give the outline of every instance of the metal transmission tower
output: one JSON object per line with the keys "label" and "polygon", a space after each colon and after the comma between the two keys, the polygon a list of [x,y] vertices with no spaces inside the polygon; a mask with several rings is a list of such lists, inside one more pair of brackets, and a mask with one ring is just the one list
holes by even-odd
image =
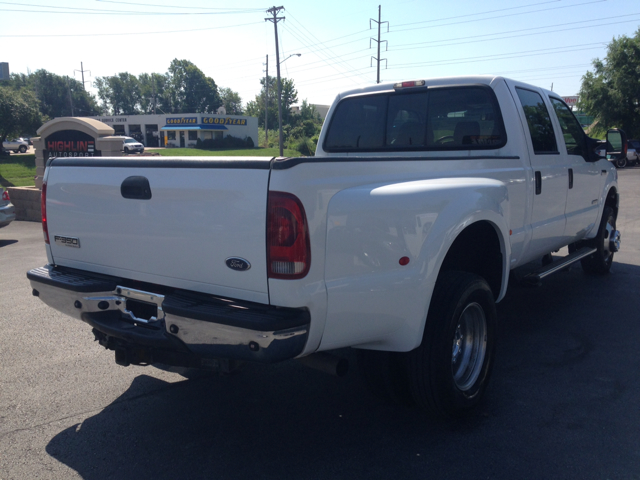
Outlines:
{"label": "metal transmission tower", "polygon": [[[86,91],[85,84],[84,74],[85,70],[83,68],[83,64],[81,61],[81,69],[79,70],[75,69],[74,72],[74,76],[75,74],[75,72],[81,72],[82,76],[82,83],[83,89],[85,89]],[[86,71],[89,73],[91,73],[90,69]]]}
{"label": "metal transmission tower", "polygon": [[378,20],[370,19],[370,30],[371,28],[371,22],[377,23],[378,27],[378,34],[377,39],[373,38],[370,38],[370,49],[371,47],[371,41],[377,42],[377,57],[370,57],[377,61],[377,82],[375,83],[380,83],[380,64],[381,60],[385,60],[385,65],[387,65],[387,59],[380,59],[380,44],[385,41],[386,45],[386,50],[388,50],[388,41],[380,39],[381,35],[381,24],[386,22],[387,26],[387,32],[389,32],[389,21],[381,22],[381,7],[379,4],[379,11]]}
{"label": "metal transmission tower", "polygon": [[[279,50],[278,37],[277,22],[281,20],[285,20],[285,17],[277,17],[278,13],[282,10],[284,10],[284,6],[276,7],[275,6],[266,11],[271,14],[273,18],[266,18],[265,21],[270,21],[274,23],[276,50],[277,81],[278,91],[278,108],[279,130],[279,153],[282,158],[283,154],[283,143],[282,120],[281,89],[282,90],[281,84],[280,69]],[[267,81],[268,83],[268,76]]]}

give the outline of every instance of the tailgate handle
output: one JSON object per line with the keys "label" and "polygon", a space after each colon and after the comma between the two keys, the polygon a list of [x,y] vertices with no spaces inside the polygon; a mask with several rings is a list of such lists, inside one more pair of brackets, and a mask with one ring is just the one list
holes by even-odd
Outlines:
{"label": "tailgate handle", "polygon": [[123,181],[121,185],[121,194],[124,198],[131,199],[137,199],[146,200],[151,199],[152,195],[148,179],[143,176],[130,176]]}

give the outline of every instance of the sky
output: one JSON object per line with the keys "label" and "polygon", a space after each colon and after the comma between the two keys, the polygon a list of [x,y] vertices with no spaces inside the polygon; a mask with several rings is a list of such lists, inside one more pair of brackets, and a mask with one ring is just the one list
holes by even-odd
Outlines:
{"label": "sky", "polygon": [[[87,89],[95,94],[94,79],[121,73],[165,73],[174,58],[190,60],[221,87],[227,87],[239,93],[244,104],[255,99],[261,88],[259,80],[265,75],[267,56],[269,75],[276,76],[275,31],[268,8],[282,6],[277,24],[280,53],[281,76],[293,79],[300,101],[329,106],[339,92],[377,83],[377,58],[381,58],[380,81],[385,82],[462,75],[489,74],[502,75],[553,90],[563,96],[578,95],[583,74],[592,69],[592,60],[605,57],[607,44],[619,35],[633,36],[640,26],[640,2],[636,0],[494,0],[487,2],[460,0],[395,0],[391,2],[360,0],[291,1],[270,5],[257,0],[226,2],[214,0],[0,0],[0,62],[8,62],[11,73],[27,73],[42,69],[81,80],[81,64]],[[380,13],[380,56],[377,51],[379,9]]]}

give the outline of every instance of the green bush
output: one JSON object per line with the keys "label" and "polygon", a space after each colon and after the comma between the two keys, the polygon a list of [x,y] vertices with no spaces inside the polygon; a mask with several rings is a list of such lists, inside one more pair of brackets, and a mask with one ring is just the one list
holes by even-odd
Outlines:
{"label": "green bush", "polygon": [[312,141],[305,137],[297,139],[292,142],[290,142],[289,147],[294,149],[300,151],[302,155],[307,156],[315,156],[316,144]]}
{"label": "green bush", "polygon": [[255,147],[254,143],[250,136],[243,139],[229,135],[222,138],[208,139],[201,141],[199,147],[197,143],[196,148],[207,149],[226,149],[233,148],[238,149],[251,148]]}

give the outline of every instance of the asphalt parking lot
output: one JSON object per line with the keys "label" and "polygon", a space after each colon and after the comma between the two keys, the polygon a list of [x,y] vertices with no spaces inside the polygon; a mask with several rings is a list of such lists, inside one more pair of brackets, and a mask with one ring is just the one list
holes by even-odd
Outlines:
{"label": "asphalt parking lot", "polygon": [[485,404],[476,418],[457,422],[434,422],[416,409],[385,404],[367,391],[354,366],[345,378],[335,378],[292,362],[270,366],[250,365],[236,375],[190,379],[149,367],[121,367],[114,363],[113,354],[95,343],[89,327],[50,309],[32,295],[25,271],[46,263],[40,224],[16,221],[0,231],[0,479],[195,479],[374,479],[640,479],[640,207],[640,166],[620,171],[621,209],[617,224],[623,235],[623,249],[615,257],[612,273],[604,277],[585,276],[579,266],[551,277],[539,288],[513,288],[497,307],[502,326],[494,373]]}

